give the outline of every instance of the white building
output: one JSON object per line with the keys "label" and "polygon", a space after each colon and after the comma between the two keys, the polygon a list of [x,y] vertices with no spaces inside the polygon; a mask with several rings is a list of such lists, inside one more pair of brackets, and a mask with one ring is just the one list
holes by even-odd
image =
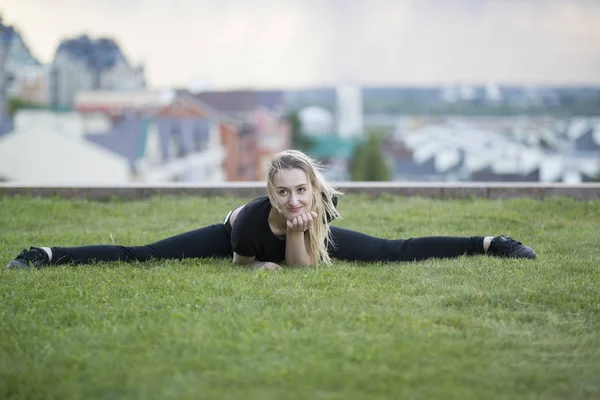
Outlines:
{"label": "white building", "polygon": [[[226,153],[221,143],[219,120],[224,117],[204,103],[191,96],[179,94],[172,90],[104,91],[82,91],[76,95],[74,105],[87,129],[86,132],[94,132],[88,138],[103,147],[122,155],[128,160],[135,171],[134,180],[141,182],[164,182],[173,181],[220,182],[225,180],[223,165]],[[99,126],[107,119],[113,119],[118,122],[113,126],[103,128]]]}
{"label": "white building", "polygon": [[311,106],[301,109],[298,113],[298,117],[301,121],[303,133],[310,136],[316,136],[334,133],[334,117],[331,112],[324,108],[316,106]]}
{"label": "white building", "polygon": [[163,156],[161,146],[161,137],[157,123],[151,123],[148,129],[148,136],[144,148],[144,156],[135,163],[137,173],[136,180],[149,183],[178,181],[179,182],[191,182],[214,183],[224,182],[226,178],[222,165],[226,156],[225,149],[221,146],[218,124],[211,120],[206,148],[201,151],[192,152],[180,157],[177,153],[178,143],[169,142],[169,162],[163,162]]}
{"label": "white building", "polygon": [[497,84],[490,82],[485,85],[485,94],[486,98],[489,102],[496,103],[500,102],[504,99],[503,98],[501,90]]}
{"label": "white building", "polygon": [[16,181],[26,183],[42,185],[55,184],[116,184],[129,182],[130,170],[128,163],[125,159],[79,138],[68,137],[45,127],[38,126],[24,131],[17,129],[0,137],[0,179],[6,181]]}
{"label": "white building", "polygon": [[340,137],[346,139],[359,137],[364,135],[364,131],[362,90],[360,86],[356,85],[345,84],[338,86],[336,90],[337,106],[337,132]]}
{"label": "white building", "polygon": [[9,68],[12,74],[12,80],[7,91],[8,97],[18,98],[41,106],[49,105],[51,101],[51,67],[48,65],[36,65],[14,66],[9,62]]}
{"label": "white building", "polygon": [[47,65],[43,65],[31,55],[30,51],[18,32],[14,31],[9,40],[6,55],[6,71],[9,77],[7,88],[7,96],[17,98],[41,105],[47,105],[50,101],[51,68]]}
{"label": "white building", "polygon": [[[429,166],[427,172],[439,179],[458,180],[467,180],[481,175],[489,180],[502,180],[503,176],[509,180],[531,178],[544,182],[580,183],[588,177],[597,176],[600,172],[600,159],[595,153],[585,157],[571,150],[563,152],[545,151],[539,146],[516,141],[498,129],[484,128],[477,125],[476,119],[469,123],[467,118],[454,118],[442,123],[431,124],[411,131],[404,130],[395,138],[412,152],[412,160],[415,167],[413,171],[418,171],[420,166]],[[586,130],[590,122],[574,121],[570,135],[572,140]],[[413,167],[407,163],[399,163],[397,172],[399,176],[403,176],[402,168],[408,170]]]}
{"label": "white building", "polygon": [[66,53],[60,53],[56,55],[52,68],[53,72],[52,79],[52,103],[58,107],[65,108],[71,108],[75,96],[79,91],[90,90],[94,87],[94,77],[93,73],[88,67],[85,61],[81,60],[73,59]]}
{"label": "white building", "polygon": [[109,39],[101,39],[93,40],[84,35],[77,38],[63,41],[58,48],[53,65],[52,82],[53,102],[56,106],[68,109],[72,107],[75,96],[81,91],[92,90],[137,90],[145,88],[144,68],[140,66],[131,66],[127,61],[116,43]]}
{"label": "white building", "polygon": [[123,59],[118,59],[114,65],[104,70],[100,77],[100,88],[104,90],[137,90],[145,87],[144,71],[142,67],[135,67],[133,68],[126,64]]}

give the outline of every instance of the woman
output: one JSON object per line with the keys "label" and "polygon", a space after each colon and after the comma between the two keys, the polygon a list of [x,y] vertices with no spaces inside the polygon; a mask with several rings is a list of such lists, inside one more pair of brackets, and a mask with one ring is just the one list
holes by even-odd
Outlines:
{"label": "woman", "polygon": [[23,250],[6,268],[25,268],[64,264],[88,264],[101,261],[146,261],[152,259],[176,259],[191,258],[232,257],[235,264],[260,269],[275,270],[280,268],[280,264],[299,266],[323,264],[330,265],[332,258],[353,261],[413,261],[434,258],[458,257],[462,255],[489,254],[502,257],[535,259],[536,255],[532,249],[510,238],[477,236],[471,237],[429,237],[391,240],[378,238],[330,225],[331,221],[338,216],[336,209],[338,196],[342,194],[326,182],[315,162],[303,153],[295,150],[288,150],[278,154],[269,166],[267,186],[268,196],[260,197],[230,212],[222,224],[216,224],[178,235],[144,246],[97,245],[77,247],[32,247],[28,250]]}

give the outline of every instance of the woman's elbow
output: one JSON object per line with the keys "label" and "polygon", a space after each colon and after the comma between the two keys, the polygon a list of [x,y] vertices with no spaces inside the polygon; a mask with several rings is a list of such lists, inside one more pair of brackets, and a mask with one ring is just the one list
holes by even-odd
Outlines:
{"label": "woman's elbow", "polygon": [[301,267],[312,267],[318,265],[312,260],[285,260],[285,264],[290,266]]}
{"label": "woman's elbow", "polygon": [[238,255],[237,253],[234,253],[233,259],[233,263],[237,265],[247,265],[252,264],[256,261],[256,257],[250,257]]}

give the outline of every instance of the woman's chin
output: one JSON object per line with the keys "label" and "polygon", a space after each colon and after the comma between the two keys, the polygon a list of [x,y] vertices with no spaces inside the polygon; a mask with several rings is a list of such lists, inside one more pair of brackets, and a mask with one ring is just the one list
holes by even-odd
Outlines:
{"label": "woman's chin", "polygon": [[289,210],[287,211],[287,215],[288,219],[298,216],[302,214],[304,209],[303,208],[296,211]]}

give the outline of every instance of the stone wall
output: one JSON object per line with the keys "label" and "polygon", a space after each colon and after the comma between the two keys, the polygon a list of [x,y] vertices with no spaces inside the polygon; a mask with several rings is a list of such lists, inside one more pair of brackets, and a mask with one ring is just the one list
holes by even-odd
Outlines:
{"label": "stone wall", "polygon": [[[600,183],[594,183],[571,185],[556,183],[420,183],[383,182],[341,182],[334,185],[347,194],[366,194],[376,196],[384,194],[403,196],[418,196],[445,199],[467,198],[472,197],[493,199],[504,198],[529,198],[541,200],[552,197],[564,197],[585,200],[600,200]],[[108,186],[89,186],[35,185],[6,182],[0,184],[0,196],[25,196],[71,198],[84,198],[96,200],[117,199],[141,199],[159,195],[222,196],[251,197],[265,195],[265,182],[228,182],[221,184],[183,184],[179,183],[150,185],[142,184],[135,184]]]}

